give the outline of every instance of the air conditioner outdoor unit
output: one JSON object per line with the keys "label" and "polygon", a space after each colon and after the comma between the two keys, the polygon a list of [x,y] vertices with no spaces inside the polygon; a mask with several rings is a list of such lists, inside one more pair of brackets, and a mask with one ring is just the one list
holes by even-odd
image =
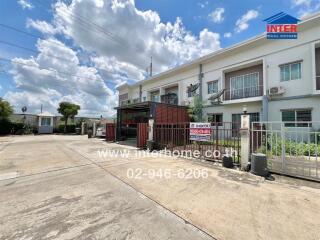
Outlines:
{"label": "air conditioner outdoor unit", "polygon": [[285,93],[285,89],[283,87],[279,86],[275,87],[273,87],[268,90],[269,95],[271,96],[280,95]]}

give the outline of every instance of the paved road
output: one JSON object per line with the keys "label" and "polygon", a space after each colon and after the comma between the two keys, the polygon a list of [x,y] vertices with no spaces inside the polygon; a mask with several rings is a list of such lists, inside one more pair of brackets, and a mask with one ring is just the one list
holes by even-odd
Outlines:
{"label": "paved road", "polygon": [[[0,239],[6,240],[27,239],[171,239],[213,239],[208,236],[172,213],[146,197],[79,154],[66,147],[68,143],[87,142],[86,138],[79,137],[42,136],[7,139],[6,143],[10,143],[0,153]],[[2,144],[6,141],[2,140]]]}
{"label": "paved road", "polygon": [[[0,201],[0,239],[208,239],[212,236],[218,239],[284,239],[319,239],[320,225],[320,184],[286,178],[277,178],[273,183],[244,172],[223,169],[211,164],[162,156],[155,158],[148,156],[137,156],[133,148],[77,136],[35,136],[31,137],[0,138],[0,142],[6,142],[7,146],[0,150]],[[181,178],[174,174],[181,170],[187,171],[196,169],[206,170],[209,178]],[[129,155],[100,157],[97,150],[123,150],[130,151]],[[150,177],[150,171],[169,170],[172,175],[168,177],[160,176]],[[137,170],[135,179],[128,176],[128,170]]]}

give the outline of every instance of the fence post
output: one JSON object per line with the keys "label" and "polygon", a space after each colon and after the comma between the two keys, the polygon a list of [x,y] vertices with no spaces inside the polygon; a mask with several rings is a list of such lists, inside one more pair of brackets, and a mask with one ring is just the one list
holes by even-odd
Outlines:
{"label": "fence post", "polygon": [[96,125],[97,125],[95,121],[93,123],[93,137],[97,136],[96,135]]}
{"label": "fence post", "polygon": [[84,135],[85,133],[85,122],[82,122],[81,125],[81,135]]}
{"label": "fence post", "polygon": [[250,153],[250,115],[241,115],[241,126],[240,130],[241,140],[241,168],[242,170],[246,170],[248,165]]}
{"label": "fence post", "polygon": [[149,119],[148,126],[148,139],[149,141],[153,141],[154,139],[153,132],[154,134],[154,119]]}
{"label": "fence post", "polygon": [[[281,123],[281,155],[282,167],[282,171],[284,172],[286,167],[285,160],[285,153],[286,155],[285,146],[285,124],[283,123]],[[295,131],[297,131],[297,128],[295,128]]]}

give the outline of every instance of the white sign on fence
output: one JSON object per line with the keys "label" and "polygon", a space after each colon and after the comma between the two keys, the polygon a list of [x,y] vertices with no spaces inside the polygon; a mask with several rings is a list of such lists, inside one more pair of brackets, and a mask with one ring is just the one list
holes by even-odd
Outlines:
{"label": "white sign on fence", "polygon": [[211,135],[211,124],[209,123],[201,123],[191,122],[190,125],[190,140],[197,141],[210,141]]}

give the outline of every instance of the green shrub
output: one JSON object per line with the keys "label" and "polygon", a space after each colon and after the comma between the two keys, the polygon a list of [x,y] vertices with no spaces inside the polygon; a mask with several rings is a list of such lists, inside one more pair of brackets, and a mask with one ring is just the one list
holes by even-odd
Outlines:
{"label": "green shrub", "polygon": [[[75,131],[76,125],[72,124],[70,124],[66,126],[66,133],[75,133]],[[64,125],[59,125],[58,128],[58,132],[60,133],[64,133]]]}
{"label": "green shrub", "polygon": [[1,119],[0,122],[0,135],[15,134],[17,135],[37,133],[37,129],[27,125],[22,124],[24,123],[17,123],[8,121],[10,120],[5,119]]}
{"label": "green shrub", "polygon": [[320,144],[311,143],[299,142],[292,141],[288,140],[284,140],[284,142],[281,141],[281,138],[277,137],[269,137],[267,140],[267,144],[263,143],[261,147],[257,150],[257,152],[266,154],[270,154],[278,156],[282,155],[281,154],[282,148],[282,144],[284,144],[285,148],[285,153],[290,155],[305,156],[312,156],[319,155],[320,153]]}

